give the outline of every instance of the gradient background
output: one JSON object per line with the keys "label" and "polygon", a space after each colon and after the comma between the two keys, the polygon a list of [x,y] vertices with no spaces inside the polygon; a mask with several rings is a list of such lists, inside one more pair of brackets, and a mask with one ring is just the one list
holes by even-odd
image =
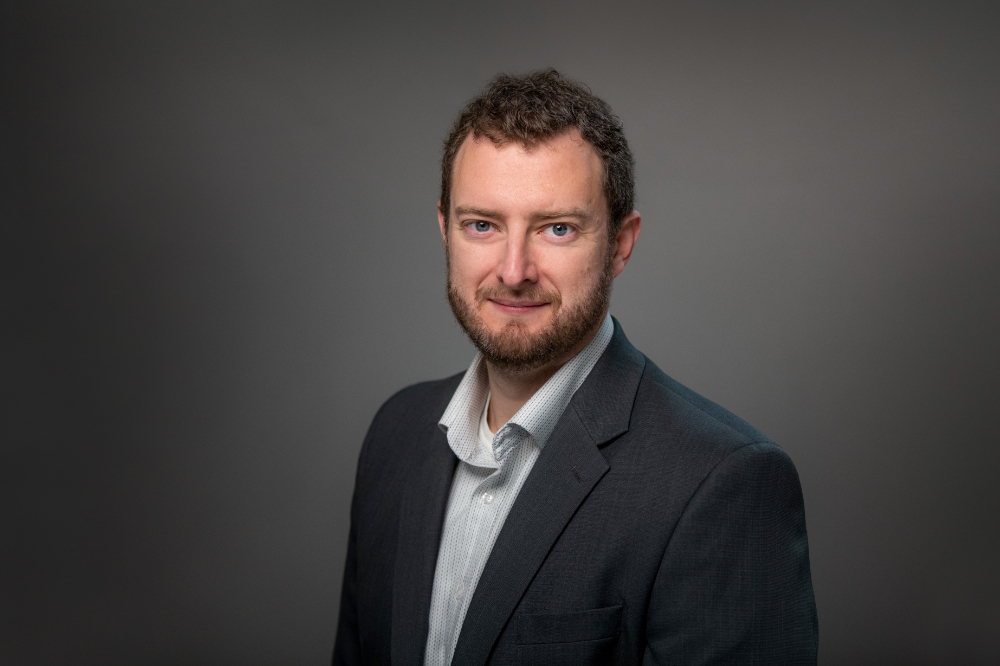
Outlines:
{"label": "gradient background", "polygon": [[621,115],[636,156],[643,234],[627,270],[616,282],[612,309],[637,347],[671,375],[747,419],[785,447],[798,466],[805,495],[823,664],[1000,664],[1000,456],[996,423],[1000,401],[1000,15],[986,3],[544,3],[190,4],[5,2],[2,7],[2,230],[0,234],[2,397],[0,660],[3,664],[324,664],[331,653],[355,461],[365,429],[381,402],[403,385],[464,370],[473,354],[444,299],[444,265],[435,216],[440,145],[459,109],[494,73],[554,66],[588,84]]}

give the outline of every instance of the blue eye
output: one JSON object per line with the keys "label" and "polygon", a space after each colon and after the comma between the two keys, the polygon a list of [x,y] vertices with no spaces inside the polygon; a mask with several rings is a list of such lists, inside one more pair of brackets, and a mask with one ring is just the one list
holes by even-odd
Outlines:
{"label": "blue eye", "polygon": [[473,225],[475,231],[482,233],[488,232],[491,226],[490,223],[483,221],[476,221]]}
{"label": "blue eye", "polygon": [[552,225],[549,227],[553,235],[561,237],[569,233],[571,229],[568,225],[559,223]]}

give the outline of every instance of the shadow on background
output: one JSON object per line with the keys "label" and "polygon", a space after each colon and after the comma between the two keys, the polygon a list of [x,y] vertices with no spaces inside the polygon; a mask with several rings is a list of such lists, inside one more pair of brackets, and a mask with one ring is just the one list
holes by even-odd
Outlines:
{"label": "shadow on background", "polygon": [[551,65],[587,83],[621,115],[637,158],[643,234],[629,268],[616,283],[612,309],[633,342],[665,371],[752,422],[783,445],[796,462],[803,482],[821,630],[820,664],[993,664],[1000,661],[1000,554],[997,411],[1000,400],[1000,126],[998,15],[987,3],[803,6],[798,3],[572,3],[483,5],[225,3],[197,4],[8,2],[2,7],[2,228],[0,237],[3,439],[0,662],[14,664],[322,664],[331,652],[355,458],[368,423],[383,400],[406,384],[464,369],[473,353],[447,308],[435,213],[440,145],[461,105],[498,71],[522,72]]}

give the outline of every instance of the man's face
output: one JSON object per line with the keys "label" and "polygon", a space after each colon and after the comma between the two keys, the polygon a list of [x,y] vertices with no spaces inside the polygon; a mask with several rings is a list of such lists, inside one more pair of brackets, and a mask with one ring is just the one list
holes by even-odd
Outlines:
{"label": "man's face", "polygon": [[601,322],[607,310],[612,279],[621,270],[609,245],[606,203],[602,187],[602,163],[592,147],[573,129],[529,150],[515,141],[498,147],[487,138],[467,138],[455,157],[450,211],[447,220],[439,209],[439,219],[448,259],[448,296],[455,316],[484,356],[496,367],[512,370],[532,370],[556,361],[564,361],[579,350]]}

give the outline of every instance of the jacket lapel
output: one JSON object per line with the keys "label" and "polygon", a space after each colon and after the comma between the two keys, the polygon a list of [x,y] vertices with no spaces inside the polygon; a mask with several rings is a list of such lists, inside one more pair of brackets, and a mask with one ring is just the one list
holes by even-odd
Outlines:
{"label": "jacket lapel", "polygon": [[406,488],[402,492],[400,504],[397,549],[394,570],[392,607],[391,662],[395,665],[423,665],[433,584],[444,515],[457,459],[448,445],[446,436],[435,423],[425,437],[426,455],[415,465]]}
{"label": "jacket lapel", "polygon": [[496,641],[531,581],[566,525],[592,489],[610,468],[598,447],[627,431],[632,407],[646,359],[626,340],[619,324],[615,320],[615,333],[606,350],[570,403],[542,451],[511,509],[483,571],[464,621],[452,663],[466,665],[485,664]]}

